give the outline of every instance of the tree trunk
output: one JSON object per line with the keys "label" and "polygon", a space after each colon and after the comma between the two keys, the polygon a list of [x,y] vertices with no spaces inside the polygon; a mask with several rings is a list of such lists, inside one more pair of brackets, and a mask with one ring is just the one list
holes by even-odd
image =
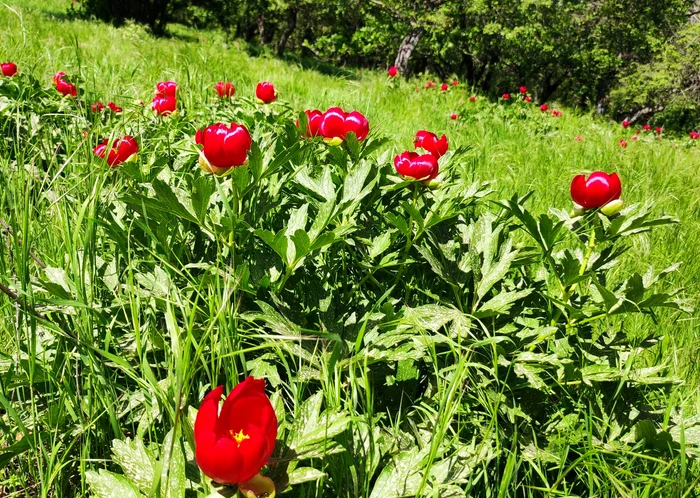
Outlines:
{"label": "tree trunk", "polygon": [[403,39],[398,51],[394,64],[401,74],[407,74],[408,65],[411,54],[418,44],[425,32],[424,28],[420,28],[413,27]]}
{"label": "tree trunk", "polygon": [[277,52],[279,56],[282,56],[284,52],[289,38],[294,31],[296,27],[297,21],[297,5],[290,5],[287,14],[288,14],[287,25],[281,35],[277,45]]}
{"label": "tree trunk", "polygon": [[261,13],[256,16],[256,21],[258,29],[259,37],[260,44],[264,46],[266,44],[266,40],[265,23],[264,14]]}

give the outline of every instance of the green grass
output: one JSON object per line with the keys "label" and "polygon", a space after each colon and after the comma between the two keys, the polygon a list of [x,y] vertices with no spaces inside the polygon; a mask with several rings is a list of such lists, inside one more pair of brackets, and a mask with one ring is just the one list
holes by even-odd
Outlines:
{"label": "green grass", "polygon": [[[0,215],[13,230],[3,230],[0,281],[43,314],[56,313],[55,328],[23,312],[6,297],[0,297],[0,372],[16,371],[0,380],[0,448],[31,447],[16,458],[0,472],[0,494],[36,496],[87,494],[85,470],[115,466],[109,462],[109,441],[137,434],[160,443],[167,428],[180,426],[189,405],[196,407],[204,392],[200,378],[220,379],[250,373],[249,358],[259,359],[255,340],[270,333],[260,323],[247,329],[239,322],[231,275],[205,281],[198,289],[180,288],[176,282],[189,279],[191,269],[177,268],[167,246],[139,247],[138,223],[124,228],[123,247],[111,238],[111,200],[129,190],[131,183],[97,171],[88,145],[68,126],[46,131],[27,150],[0,151]],[[252,97],[257,81],[270,80],[295,112],[338,105],[365,113],[374,132],[390,139],[379,151],[393,155],[409,148],[418,129],[448,134],[451,149],[468,148],[462,157],[464,175],[475,181],[492,181],[493,200],[534,191],[528,206],[534,214],[547,213],[550,207],[570,210],[569,183],[573,175],[598,170],[619,172],[623,180],[623,197],[627,204],[653,202],[652,214],[678,217],[680,224],[638,236],[610,274],[611,281],[653,265],[658,271],[680,261],[684,264],[666,281],[694,306],[700,293],[700,175],[700,143],[690,144],[685,137],[654,139],[645,134],[636,144],[618,124],[567,108],[560,119],[533,112],[509,112],[482,100],[470,104],[471,91],[463,85],[446,93],[413,89],[423,81],[400,82],[395,88],[384,74],[249,54],[254,50],[215,31],[198,32],[174,25],[170,39],[153,39],[139,26],[120,27],[65,17],[70,1],[12,0],[0,8],[0,60],[11,60],[50,89],[52,75],[60,70],[80,78],[86,102],[112,100],[128,109],[124,117],[111,122],[120,133],[135,126],[151,139],[141,143],[142,156],[157,161],[150,153],[166,135],[177,150],[205,118],[216,112],[212,84],[223,79],[234,82],[238,97]],[[498,420],[499,405],[476,388],[482,380],[469,366],[480,354],[452,351],[456,362],[448,369],[437,368],[445,352],[435,346],[426,353],[437,360],[426,368],[438,394],[434,405],[411,398],[412,388],[376,390],[374,383],[395,372],[372,369],[358,356],[341,359],[322,342],[303,351],[270,340],[264,362],[253,363],[274,385],[290,416],[302,420],[301,405],[315,389],[323,393],[324,408],[349,414],[358,432],[376,437],[364,453],[342,453],[325,459],[323,485],[294,486],[288,496],[368,496],[380,468],[380,448],[402,448],[403,438],[414,437],[427,452],[420,457],[434,463],[440,441],[458,440],[469,430],[468,413],[480,410]],[[672,458],[634,451],[620,453],[613,464],[608,457],[616,448],[593,448],[549,481],[552,462],[537,454],[529,460],[515,450],[515,435],[497,433],[497,475],[485,464],[475,464],[466,496],[562,496],[582,492],[566,486],[573,474],[592,496],[695,496],[699,475],[696,464],[681,453]],[[700,314],[663,309],[651,317],[640,314],[610,321],[612,328],[623,324],[630,337],[664,336],[660,346],[639,361],[666,365],[686,382],[663,393],[667,411],[658,416],[666,422],[680,412],[687,418],[698,412]],[[182,104],[195,118],[177,128],[155,127],[134,110],[134,100],[150,101],[156,81],[176,79]],[[145,394],[146,411],[125,423],[123,413],[129,404],[125,386]],[[110,271],[101,264],[111,258],[128,270],[118,276],[121,291],[96,285]],[[39,298],[49,281],[65,285],[65,297]],[[377,406],[384,403],[410,406],[393,420]],[[85,121],[93,142],[110,128]],[[48,277],[31,255],[57,271]],[[549,495],[532,483],[545,481],[551,486]],[[44,350],[48,335],[61,346]],[[340,441],[347,449],[354,441],[347,434]],[[498,432],[493,421],[482,437]],[[590,416],[586,424],[609,423]],[[622,137],[630,143],[625,150],[617,144]],[[119,348],[124,357],[104,355]],[[113,309],[98,308],[109,298]],[[276,375],[270,375],[268,364],[276,364]]]}

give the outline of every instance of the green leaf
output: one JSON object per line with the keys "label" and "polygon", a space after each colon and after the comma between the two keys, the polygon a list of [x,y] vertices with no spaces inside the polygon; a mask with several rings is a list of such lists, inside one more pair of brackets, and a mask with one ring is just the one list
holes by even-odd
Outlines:
{"label": "green leaf", "polygon": [[112,457],[132,483],[142,491],[147,493],[152,487],[154,479],[154,468],[155,458],[145,447],[142,440],[138,437],[133,440],[129,439],[123,441],[114,439],[112,443]]}
{"label": "green leaf", "polygon": [[289,481],[289,485],[291,486],[307,482],[316,481],[326,476],[324,472],[311,467],[301,467],[295,469],[289,473],[288,477]]}
{"label": "green leaf", "polygon": [[163,452],[164,456],[161,461],[162,462],[160,483],[161,489],[161,496],[168,498],[184,498],[186,489],[186,478],[185,457],[179,440],[174,437],[174,429],[171,429],[166,436],[163,443]]}
{"label": "green leaf", "polygon": [[142,497],[139,493],[126,477],[109,472],[105,470],[99,470],[98,472],[92,471],[86,471],[85,476],[92,493],[99,498],[138,498]]}
{"label": "green leaf", "polygon": [[168,184],[159,179],[154,179],[151,183],[156,195],[155,199],[160,207],[165,211],[197,224],[197,217],[192,213],[182,204]]}

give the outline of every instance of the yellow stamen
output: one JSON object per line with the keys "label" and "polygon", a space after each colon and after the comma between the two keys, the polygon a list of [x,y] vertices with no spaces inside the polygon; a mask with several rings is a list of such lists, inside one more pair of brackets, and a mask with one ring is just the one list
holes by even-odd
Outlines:
{"label": "yellow stamen", "polygon": [[234,433],[233,429],[229,431],[231,438],[237,442],[239,448],[244,439],[245,440],[250,439],[249,435],[243,433],[242,428],[238,433]]}

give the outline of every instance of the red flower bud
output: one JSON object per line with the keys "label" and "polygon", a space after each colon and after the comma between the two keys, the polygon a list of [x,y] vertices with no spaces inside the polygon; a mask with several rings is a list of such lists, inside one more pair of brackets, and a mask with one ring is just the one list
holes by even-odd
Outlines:
{"label": "red flower bud", "polygon": [[519,90],[521,94],[526,94],[527,92],[527,87],[525,86],[521,86]]}
{"label": "red flower bud", "polygon": [[364,140],[367,136],[369,132],[369,125],[368,121],[361,113],[354,111],[350,113],[345,113],[340,107],[334,107],[329,109],[322,115],[319,128],[322,136],[326,139],[339,139],[344,140],[348,132],[354,132],[358,141]]}
{"label": "red flower bud", "polygon": [[449,85],[448,87],[447,83],[442,83],[441,86],[441,91],[443,91],[443,92],[448,90],[449,89]]}
{"label": "red flower bud", "polygon": [[696,140],[700,138],[700,132],[691,131],[689,135],[692,140]]}
{"label": "red flower bud", "polygon": [[592,209],[601,207],[609,202],[620,198],[621,194],[621,182],[616,172],[610,175],[604,172],[594,172],[586,180],[585,175],[578,175],[573,178],[570,191],[574,202],[586,209]]}
{"label": "red flower bud", "polygon": [[[323,114],[318,110],[306,110],[304,111],[307,116],[307,122],[306,137],[311,138],[320,135],[320,128],[322,120]],[[300,125],[297,119],[296,125],[299,129]]]}
{"label": "red flower bud", "polygon": [[469,97],[469,101],[471,102],[475,102],[477,99],[478,98],[474,95],[473,95]]}
{"label": "red flower bud", "polygon": [[60,72],[55,74],[53,79],[56,89],[61,95],[66,96],[71,96],[75,97],[77,94],[77,87],[65,79],[66,74],[64,72]]}
{"label": "red flower bud", "polygon": [[529,103],[532,102],[532,98],[529,96],[525,96],[524,101]]}
{"label": "red flower bud", "polygon": [[626,148],[628,144],[626,140],[622,139],[619,142],[620,147],[625,148]]}
{"label": "red flower bud", "polygon": [[396,66],[391,66],[388,70],[388,76],[392,78],[396,77],[398,73],[398,70]]}
{"label": "red flower bud", "polygon": [[540,107],[541,112],[547,112],[549,108],[548,104],[542,104]]}
{"label": "red flower bud", "polygon": [[173,96],[168,96],[164,97],[160,96],[155,96],[152,101],[152,108],[157,114],[165,116],[170,114],[176,111],[177,107],[177,99]]}
{"label": "red flower bud", "polygon": [[631,138],[631,140],[636,141],[639,139],[638,135],[633,135]]}
{"label": "red flower bud", "polygon": [[10,77],[14,76],[17,72],[17,65],[11,62],[6,62],[1,64],[0,65],[1,72],[3,76]]}
{"label": "red flower bud", "polygon": [[558,110],[552,110],[551,113],[552,116],[555,117],[561,117],[562,115],[562,111]]}
{"label": "red flower bud", "polygon": [[216,123],[203,130],[198,130],[195,137],[196,143],[203,146],[201,154],[206,161],[200,160],[200,164],[205,171],[220,174],[227,172],[230,168],[240,166],[246,163],[248,153],[251,148],[252,140],[246,127],[233,123],[230,127],[220,123]]}
{"label": "red flower bud", "polygon": [[452,86],[458,86],[459,83],[458,80],[454,80],[451,82]]}
{"label": "red flower bud", "polygon": [[425,87],[427,89],[435,87],[435,82],[429,80],[429,81],[426,82]]}
{"label": "red flower bud", "polygon": [[235,92],[235,88],[233,84],[229,82],[217,82],[215,86],[215,90],[220,98],[229,98],[234,96]]}
{"label": "red flower bud", "polygon": [[104,159],[106,154],[107,164],[111,167],[115,167],[129,160],[133,155],[138,153],[139,149],[138,144],[132,136],[126,136],[121,139],[115,141],[111,148],[109,148],[109,141],[106,139],[93,150],[95,155]]}
{"label": "red flower bud", "polygon": [[110,110],[116,114],[118,114],[122,112],[123,110],[122,108],[118,106],[113,102],[109,102],[107,105],[107,106]]}
{"label": "red flower bud", "polygon": [[273,84],[268,82],[262,82],[257,84],[256,89],[256,97],[264,103],[270,103],[276,100],[277,96],[276,90]]}
{"label": "red flower bud", "polygon": [[511,97],[509,93],[505,93],[504,95],[503,93],[502,99],[505,100],[510,100]]}
{"label": "red flower bud", "polygon": [[576,141],[581,142],[583,141],[583,137],[581,136],[576,136],[575,139]]}
{"label": "red flower bud", "polygon": [[643,127],[643,128],[645,131],[649,131],[651,128],[652,127],[648,124],[645,124]]}
{"label": "red flower bud", "polygon": [[434,155],[430,154],[419,155],[418,153],[410,151],[405,151],[402,154],[395,156],[394,163],[396,171],[403,177],[409,177],[417,180],[428,181],[434,179],[438,173],[438,160]]}
{"label": "red flower bud", "polygon": [[660,134],[662,132],[662,128],[660,127],[655,127],[654,130],[657,134]]}
{"label": "red flower bud", "polygon": [[158,82],[156,89],[155,96],[160,97],[169,97],[176,98],[176,95],[178,86],[176,82],[172,81],[166,81],[164,82]]}
{"label": "red flower bud", "polygon": [[105,107],[101,102],[102,101],[98,101],[98,102],[91,104],[91,109],[93,113],[99,113],[103,111]]}
{"label": "red flower bud", "polygon": [[204,399],[197,415],[194,428],[195,450],[196,461],[203,473],[219,484],[228,485],[247,482],[256,476],[267,462],[274,449],[277,435],[277,419],[271,403],[264,391],[265,380],[248,377],[231,391],[219,412],[220,399],[223,393],[223,386],[218,387],[210,392]]}
{"label": "red flower bud", "polygon": [[630,124],[628,120],[626,119],[624,120],[623,120],[621,124],[622,124],[623,128],[628,128]]}
{"label": "red flower bud", "polygon": [[414,144],[416,148],[421,148],[434,156],[438,159],[446,153],[448,149],[448,141],[446,135],[443,134],[440,140],[434,133],[424,130],[418,131],[414,140]]}
{"label": "red flower bud", "polygon": [[451,115],[451,119],[453,120],[457,120],[458,118],[458,114],[454,113]]}

